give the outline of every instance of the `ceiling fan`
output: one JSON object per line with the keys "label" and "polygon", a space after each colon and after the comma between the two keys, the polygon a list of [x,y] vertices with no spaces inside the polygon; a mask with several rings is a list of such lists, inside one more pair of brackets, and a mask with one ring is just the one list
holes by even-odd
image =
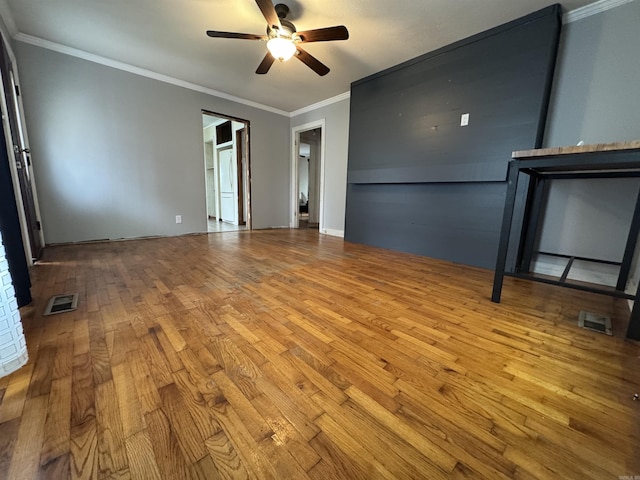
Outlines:
{"label": "ceiling fan", "polygon": [[214,38],[224,38],[266,41],[269,50],[256,70],[256,74],[266,74],[276,59],[282,62],[287,60],[294,56],[304,63],[320,76],[326,75],[331,70],[310,54],[301,48],[300,44],[305,43],[325,41],[344,40],[350,38],[346,26],[335,26],[298,32],[294,24],[285,19],[290,10],[286,5],[282,4],[273,5],[271,0],[255,0],[267,22],[266,35],[248,34],[207,30],[207,35]]}

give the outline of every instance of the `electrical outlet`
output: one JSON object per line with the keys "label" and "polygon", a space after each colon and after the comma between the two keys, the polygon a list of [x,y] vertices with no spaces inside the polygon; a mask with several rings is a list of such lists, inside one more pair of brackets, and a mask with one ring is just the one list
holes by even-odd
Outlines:
{"label": "electrical outlet", "polygon": [[176,215],[175,220],[176,224],[181,224],[182,222],[182,216],[180,215]]}
{"label": "electrical outlet", "polygon": [[467,126],[469,123],[469,113],[466,113],[461,115],[461,121],[460,125],[463,126]]}

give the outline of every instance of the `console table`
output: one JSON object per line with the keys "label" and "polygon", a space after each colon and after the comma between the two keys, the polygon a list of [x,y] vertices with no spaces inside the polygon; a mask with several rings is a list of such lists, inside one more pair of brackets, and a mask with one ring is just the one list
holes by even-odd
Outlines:
{"label": "console table", "polygon": [[[546,181],[554,179],[608,178],[640,177],[640,141],[539,149],[513,152],[512,159],[509,163],[507,177],[507,191],[491,300],[499,304],[505,275],[621,298],[635,300],[640,291],[640,286],[634,296],[625,292],[640,228],[640,191],[637,198],[624,252],[621,262],[612,262],[571,256],[564,272],[558,280],[534,276],[530,272],[530,265],[534,251],[535,236],[541,219],[543,199]],[[596,285],[592,286],[567,282],[567,276],[574,259],[618,265],[619,273],[615,288]],[[522,226],[514,271],[509,273],[505,271],[510,239],[519,178],[525,175],[529,177],[529,182]],[[627,338],[640,340],[640,302],[634,302],[627,332]]]}

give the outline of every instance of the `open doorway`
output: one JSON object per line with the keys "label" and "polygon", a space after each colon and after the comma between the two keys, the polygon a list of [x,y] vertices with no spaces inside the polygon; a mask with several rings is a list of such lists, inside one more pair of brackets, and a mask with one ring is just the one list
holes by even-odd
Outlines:
{"label": "open doorway", "polygon": [[249,121],[234,118],[203,110],[202,114],[205,182],[206,198],[207,232],[235,231],[250,229],[251,223],[249,133]]}
{"label": "open doorway", "polygon": [[295,127],[292,132],[293,145],[292,150],[292,189],[291,205],[292,213],[291,228],[309,228],[323,231],[323,199],[324,157],[324,119],[320,121]]}

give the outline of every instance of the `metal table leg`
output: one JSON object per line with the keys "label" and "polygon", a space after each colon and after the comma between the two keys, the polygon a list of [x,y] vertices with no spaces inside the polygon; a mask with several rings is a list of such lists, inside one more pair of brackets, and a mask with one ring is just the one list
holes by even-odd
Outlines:
{"label": "metal table leg", "polygon": [[515,201],[517,188],[517,184],[519,169],[517,161],[511,161],[508,168],[507,179],[508,182],[499,244],[491,301],[496,303],[500,302],[502,288],[507,255],[509,244],[509,240]]}

